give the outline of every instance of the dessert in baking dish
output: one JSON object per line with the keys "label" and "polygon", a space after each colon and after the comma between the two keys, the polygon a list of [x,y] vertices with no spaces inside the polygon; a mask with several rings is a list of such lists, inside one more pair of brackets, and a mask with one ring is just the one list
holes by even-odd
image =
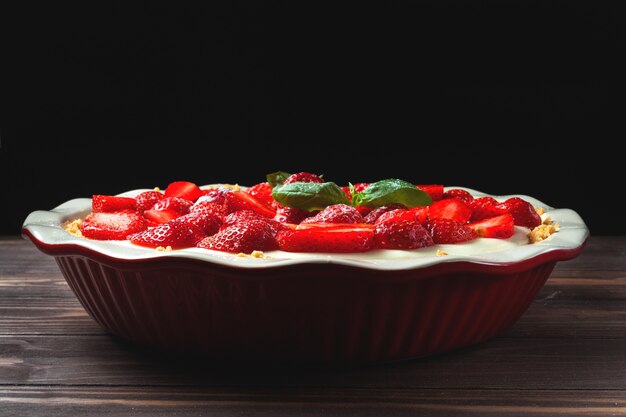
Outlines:
{"label": "dessert in baking dish", "polygon": [[292,174],[279,172],[267,175],[267,180],[248,188],[226,185],[217,185],[200,188],[194,183],[183,181],[172,182],[163,192],[157,188],[130,196],[93,195],[92,212],[83,219],[73,219],[64,225],[68,233],[96,240],[124,240],[140,246],[168,251],[194,247],[235,254],[246,254],[261,258],[274,251],[292,252],[346,253],[388,250],[419,251],[426,248],[437,256],[447,256],[451,245],[462,245],[467,253],[488,249],[494,239],[507,241],[512,245],[536,243],[548,238],[559,229],[542,209],[517,196],[500,201],[490,196],[475,197],[464,189],[444,189],[443,185],[417,185],[397,179],[388,179],[368,184],[362,183],[341,187],[314,174],[303,172]]}

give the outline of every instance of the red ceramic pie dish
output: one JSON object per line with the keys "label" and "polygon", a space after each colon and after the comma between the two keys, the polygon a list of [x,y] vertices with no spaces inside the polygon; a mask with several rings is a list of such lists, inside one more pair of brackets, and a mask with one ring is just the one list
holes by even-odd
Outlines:
{"label": "red ceramic pie dish", "polygon": [[[492,248],[483,253],[437,256],[404,251],[391,257],[359,254],[286,254],[260,259],[217,253],[198,248],[161,252],[122,242],[94,241],[73,236],[63,229],[64,222],[86,215],[89,211],[91,199],[71,200],[50,211],[32,212],[24,222],[23,233],[43,252],[54,257],[70,287],[91,317],[110,333],[131,341],[165,350],[197,352],[216,358],[228,357],[260,360],[335,363],[352,363],[406,359],[442,352],[483,341],[500,333],[519,319],[547,280],[556,263],[575,257],[582,251],[589,231],[580,217],[570,209],[553,209],[531,197],[521,196],[535,205],[546,208],[552,219],[561,225],[560,231],[540,243]],[[485,194],[466,189],[477,197]],[[136,190],[121,195],[132,195],[144,190]]]}

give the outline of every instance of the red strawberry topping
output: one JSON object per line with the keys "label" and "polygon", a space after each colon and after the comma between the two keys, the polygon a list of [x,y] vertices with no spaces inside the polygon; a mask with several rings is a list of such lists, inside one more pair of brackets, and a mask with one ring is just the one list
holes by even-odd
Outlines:
{"label": "red strawberry topping", "polygon": [[443,199],[444,189],[443,185],[437,184],[420,185],[422,184],[416,186],[423,191],[425,191],[430,196],[433,201],[437,201]]}
{"label": "red strawberry topping", "polygon": [[390,212],[394,210],[406,208],[400,204],[391,204],[391,205],[379,207],[373,210],[364,217],[364,223],[373,224],[377,221],[379,217],[385,213]]}
{"label": "red strawberry topping", "polygon": [[270,218],[275,217],[275,212],[272,206],[244,191],[239,190],[225,193],[225,200],[224,205],[227,214],[241,210],[251,210]]}
{"label": "red strawberry topping", "polygon": [[425,226],[433,238],[434,243],[439,244],[453,244],[472,240],[478,237],[476,232],[466,224],[454,220],[446,219],[434,219],[427,222]]}
{"label": "red strawberry topping", "polygon": [[213,188],[212,189],[202,190],[202,195],[198,202],[202,201],[203,202],[212,202],[220,205],[224,204],[225,196],[229,191],[223,189]]}
{"label": "red strawberry topping", "polygon": [[180,214],[185,214],[189,212],[189,208],[194,204],[189,200],[176,197],[165,197],[156,203],[152,208],[152,210],[172,210],[177,212]]}
{"label": "red strawberry topping", "polygon": [[256,250],[263,251],[276,249],[277,246],[272,227],[265,221],[253,220],[242,222],[238,222],[222,229],[215,234],[204,239],[198,243],[198,247],[220,251],[234,253],[250,253]]}
{"label": "red strawberry topping", "polygon": [[443,195],[443,199],[452,198],[457,198],[464,201],[473,199],[473,196],[467,191],[460,189],[453,189],[446,191]]}
{"label": "red strawberry topping", "polygon": [[196,225],[188,221],[182,221],[178,218],[168,222],[148,229],[141,232],[129,235],[128,238],[132,243],[143,246],[155,248],[160,246],[163,247],[171,246],[173,249],[189,247],[193,246],[205,236],[205,233]]}
{"label": "red strawberry topping", "polygon": [[188,209],[190,213],[206,213],[214,215],[221,218],[225,216],[226,212],[225,207],[219,204],[213,202],[205,201],[198,201]]}
{"label": "red strawberry topping", "polygon": [[92,195],[92,212],[111,212],[129,209],[134,211],[136,202],[134,198],[104,195]]}
{"label": "red strawberry topping", "polygon": [[472,209],[471,220],[474,221],[497,216],[507,213],[507,211],[501,207],[497,207],[498,203],[494,198],[490,197],[483,197],[472,200],[466,201],[466,204]]}
{"label": "red strawberry topping", "polygon": [[275,200],[272,196],[272,188],[268,182],[265,182],[254,185],[245,191],[250,194],[256,198],[262,201],[271,206]]}
{"label": "red strawberry topping", "polygon": [[286,223],[297,224],[303,221],[303,220],[316,214],[315,212],[311,212],[304,210],[295,208],[279,206],[273,219],[281,223]]}
{"label": "red strawberry topping", "polygon": [[376,220],[375,224],[391,221],[409,221],[419,223],[423,223],[427,220],[428,216],[428,209],[430,208],[426,207],[417,207],[410,209],[398,209],[390,211],[384,213]]}
{"label": "red strawberry topping", "polygon": [[337,204],[326,207],[315,215],[302,221],[302,223],[362,223],[363,219],[360,213],[353,207],[343,204]]}
{"label": "red strawberry topping", "polygon": [[157,202],[164,198],[164,196],[162,193],[154,191],[147,191],[141,193],[135,197],[136,203],[135,208],[140,212],[151,209]]}
{"label": "red strawberry topping", "polygon": [[415,249],[430,246],[434,244],[431,236],[423,226],[413,221],[407,220],[401,220],[397,221],[391,219],[388,221],[383,221],[376,225],[374,240],[374,247],[381,249]]}
{"label": "red strawberry topping", "polygon": [[246,222],[253,220],[258,221],[262,221],[267,223],[271,226],[274,231],[274,235],[279,230],[283,228],[282,224],[274,220],[264,216],[256,212],[249,210],[239,210],[241,211],[234,212],[228,215],[224,220],[222,227],[223,228],[239,223]]}
{"label": "red strawberry topping", "polygon": [[511,237],[514,233],[514,219],[512,215],[508,213],[470,223],[468,226],[475,230],[478,236],[485,238],[496,238],[505,239]]}
{"label": "red strawberry topping", "polygon": [[190,223],[195,225],[203,231],[205,235],[209,236],[215,234],[219,230],[222,225],[222,218],[212,213],[204,212],[194,212],[182,216],[178,218],[179,221],[185,223]]}
{"label": "red strawberry topping", "polygon": [[280,250],[291,252],[318,252],[339,253],[362,252],[372,249],[374,231],[372,226],[361,224],[357,225],[353,224],[334,224],[322,223],[318,228],[312,223],[303,228],[289,229],[281,231],[277,234],[276,238]]}
{"label": "red strawberry topping", "polygon": [[177,181],[169,184],[165,191],[165,197],[175,197],[185,199],[194,202],[202,195],[202,190],[195,184],[191,182],[185,181]]}
{"label": "red strawberry topping", "polygon": [[286,179],[283,184],[288,184],[296,182],[307,182],[320,183],[324,182],[320,177],[314,174],[307,172],[298,172],[300,173],[293,174]]}
{"label": "red strawberry topping", "polygon": [[537,213],[532,204],[518,197],[513,197],[498,205],[498,207],[505,209],[514,217],[515,225],[527,227],[531,229],[538,226],[542,223],[541,217]]}
{"label": "red strawberry topping", "polygon": [[124,210],[110,213],[101,212],[92,214],[85,219],[81,226],[81,231],[84,237],[92,239],[103,240],[123,240],[130,234],[143,230],[146,226],[143,218],[135,210]]}
{"label": "red strawberry topping", "polygon": [[166,223],[180,216],[179,212],[172,210],[147,210],[143,212],[144,218],[149,221],[149,224],[154,225],[163,224],[161,223]]}
{"label": "red strawberry topping", "polygon": [[447,198],[433,203],[428,210],[428,219],[448,219],[455,220],[462,223],[466,223],[471,217],[472,211],[464,202],[457,198]]}

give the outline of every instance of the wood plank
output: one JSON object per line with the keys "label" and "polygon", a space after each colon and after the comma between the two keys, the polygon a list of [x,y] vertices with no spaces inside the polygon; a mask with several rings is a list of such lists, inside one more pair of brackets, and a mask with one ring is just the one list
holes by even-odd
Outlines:
{"label": "wood plank", "polygon": [[303,390],[298,388],[260,389],[231,388],[147,387],[140,388],[126,387],[0,387],[0,406],[7,415],[47,416],[88,415],[93,417],[131,414],[135,416],[227,416],[234,415],[289,416],[304,414],[311,416],[343,415],[350,416],[407,416],[411,415],[430,416],[527,416],[592,415],[596,416],[613,415],[626,415],[626,390],[608,391],[570,391],[564,390],[542,391],[531,390],[527,391],[447,390],[379,389],[334,389],[316,388]]}
{"label": "wood plank", "polygon": [[[610,299],[599,302],[576,299],[561,299],[555,297],[535,300],[528,310],[516,324],[500,336],[523,339],[530,338],[617,338],[626,339],[626,300],[616,300]],[[0,298],[0,335],[86,335],[93,334],[100,335],[105,332],[86,312],[75,298]]]}
{"label": "wood plank", "polygon": [[427,358],[349,369],[299,369],[293,366],[280,367],[267,363],[257,364],[202,361],[198,358],[165,356],[132,347],[106,336],[22,336],[2,336],[0,340],[0,384],[37,384],[160,385],[295,387],[349,387],[353,388],[388,387],[446,389],[623,389],[626,385],[626,340],[562,339],[525,339],[497,338],[482,344]]}

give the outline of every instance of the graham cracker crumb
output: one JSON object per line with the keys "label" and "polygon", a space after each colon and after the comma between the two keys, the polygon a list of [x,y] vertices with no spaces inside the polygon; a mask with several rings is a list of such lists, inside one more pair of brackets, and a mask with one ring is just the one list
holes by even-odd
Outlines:
{"label": "graham cracker crumb", "polygon": [[551,224],[543,224],[534,228],[528,235],[530,243],[535,243],[540,242],[546,239],[556,232],[557,228]]}
{"label": "graham cracker crumb", "polygon": [[81,230],[81,226],[83,222],[83,220],[79,218],[75,220],[66,222],[63,226],[64,229],[70,234],[77,237],[83,237]]}
{"label": "graham cracker crumb", "polygon": [[548,216],[543,220],[543,224],[550,225],[548,224],[552,224],[552,219]]}
{"label": "graham cracker crumb", "polygon": [[441,250],[437,250],[436,255],[437,256],[444,256],[448,255],[448,253],[444,251]]}
{"label": "graham cracker crumb", "polygon": [[153,191],[157,192],[161,192],[161,189],[158,187],[154,187]]}
{"label": "graham cracker crumb", "polygon": [[248,254],[241,252],[236,255],[236,256],[241,257],[263,258],[267,258],[263,251],[254,250],[249,254]]}
{"label": "graham cracker crumb", "polygon": [[161,246],[156,247],[155,250],[161,252],[167,251],[168,252],[173,250],[171,246],[169,246],[169,245],[165,247]]}
{"label": "graham cracker crumb", "polygon": [[541,215],[545,213],[545,209],[542,207],[534,207],[536,212],[537,212],[537,214],[541,216]]}

